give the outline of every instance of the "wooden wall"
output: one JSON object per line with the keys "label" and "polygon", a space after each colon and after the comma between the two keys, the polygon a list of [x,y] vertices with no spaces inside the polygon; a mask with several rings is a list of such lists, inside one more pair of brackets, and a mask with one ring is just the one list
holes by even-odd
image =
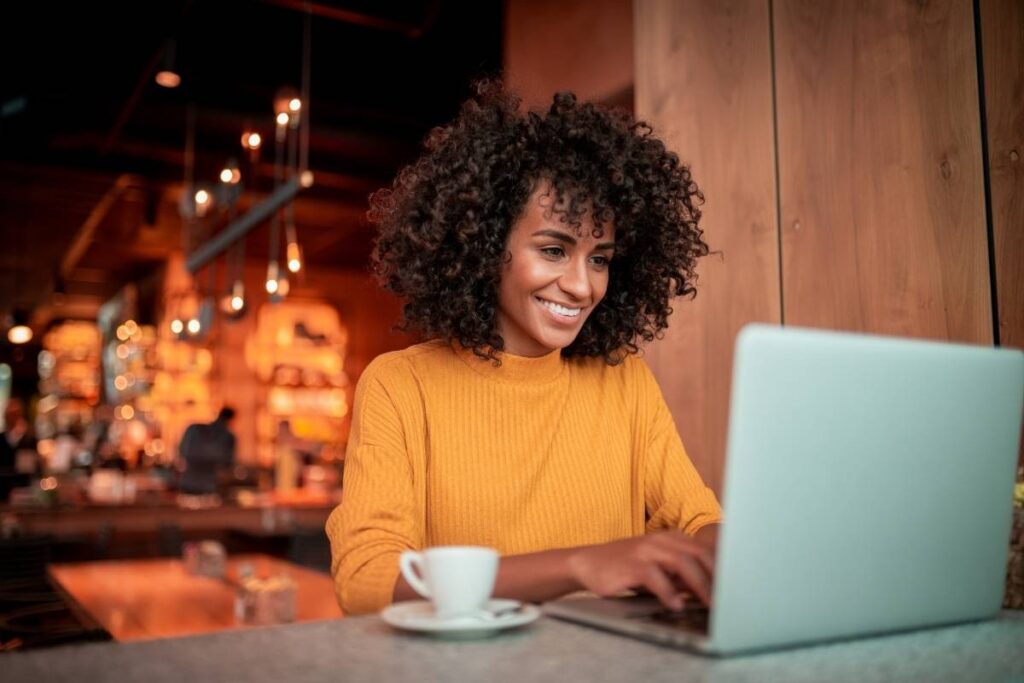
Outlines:
{"label": "wooden wall", "polygon": [[1003,345],[1024,348],[1024,3],[1019,0],[981,0],[979,4],[987,131],[995,278],[998,303],[999,342]]}
{"label": "wooden wall", "polygon": [[[703,225],[708,242],[724,254],[704,260],[697,301],[679,303],[667,337],[650,348],[649,357],[695,465],[716,490],[720,490],[733,342],[742,323],[763,320],[818,327],[986,344],[994,342],[992,282],[996,283],[1000,343],[1024,346],[1024,200],[1022,196],[1024,135],[1024,9],[1016,0],[980,1],[987,139],[983,139],[973,5],[969,0],[808,2],[793,0],[635,0],[636,115],[652,122],[691,168],[707,196]],[[986,169],[991,178],[991,204],[986,202]],[[983,142],[989,146],[987,170]]]}
{"label": "wooden wall", "polygon": [[633,16],[631,0],[505,0],[504,79],[523,97],[526,107],[550,105],[552,93],[566,89],[574,91],[579,98],[632,106],[633,64]]}
{"label": "wooden wall", "polygon": [[681,2],[660,0],[637,3],[636,97],[638,116],[655,124],[655,130],[691,169],[706,198],[701,225],[711,249],[720,252],[701,260],[695,300],[679,300],[664,339],[648,347],[645,357],[655,372],[689,454],[710,487],[720,491],[725,444],[724,416],[728,409],[733,339],[741,326],[748,321],[780,322],[779,276],[772,118],[771,63],[767,2]]}
{"label": "wooden wall", "polygon": [[774,20],[784,313],[786,324],[991,344],[992,320],[972,8],[968,0],[917,4],[885,1],[864,3],[818,3],[776,2]]}

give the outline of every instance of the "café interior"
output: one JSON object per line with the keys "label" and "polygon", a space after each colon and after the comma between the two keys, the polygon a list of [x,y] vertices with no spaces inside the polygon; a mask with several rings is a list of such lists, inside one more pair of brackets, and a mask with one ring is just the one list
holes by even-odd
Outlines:
{"label": "caf\u00e9 interior", "polygon": [[[791,2],[675,3],[650,0],[517,0],[374,2],[367,0],[242,0],[226,3],[168,0],[133,4],[5,5],[0,11],[5,37],[0,48],[0,405],[13,460],[0,473],[0,681],[7,656],[192,639],[224,661],[206,670],[186,650],[158,650],[168,671],[215,679],[222,663],[247,671],[231,642],[199,639],[347,619],[336,601],[325,521],[345,497],[345,456],[356,384],[373,358],[423,340],[401,324],[402,302],[383,291],[369,269],[375,230],[367,218],[368,198],[417,157],[430,130],[452,119],[476,78],[500,76],[532,107],[546,107],[558,89],[628,112],[660,125],[707,190],[706,231],[725,252],[701,265],[702,295],[646,356],[678,423],[692,460],[713,491],[722,492],[731,344],[746,321],[780,322],[987,345],[1024,346],[1024,195],[1020,122],[1024,15],[1018,2],[948,0],[909,10],[884,3],[800,9]],[[220,420],[233,436],[235,457],[209,490],[189,490],[182,480],[185,433]],[[853,187],[883,176],[891,181],[878,202],[859,206],[876,226],[905,221],[907,236],[801,241],[801,218],[854,226]],[[386,681],[416,675],[415,664],[369,627],[352,641],[388,651],[370,667]],[[815,664],[808,658],[777,669],[693,669],[703,680],[804,679]],[[1018,504],[1007,589],[1024,608],[1024,545]],[[512,678],[527,635],[496,653],[498,678]],[[465,658],[469,680],[487,677],[486,653],[454,649],[439,658]],[[821,191],[824,162],[836,164],[840,199]],[[567,670],[570,679],[611,680],[614,668]],[[936,39],[954,46],[934,63],[922,56]],[[850,46],[854,66],[829,50],[830,40]],[[831,680],[856,679],[857,667],[837,664]],[[958,247],[937,247],[932,219]],[[918,100],[887,99],[887,89],[905,87]],[[325,678],[288,662],[299,680]],[[966,101],[968,111],[945,114],[947,101]],[[678,367],[683,352],[708,369]],[[407,645],[422,656],[433,644],[420,640]],[[552,651],[538,650],[537,661],[560,662]]]}

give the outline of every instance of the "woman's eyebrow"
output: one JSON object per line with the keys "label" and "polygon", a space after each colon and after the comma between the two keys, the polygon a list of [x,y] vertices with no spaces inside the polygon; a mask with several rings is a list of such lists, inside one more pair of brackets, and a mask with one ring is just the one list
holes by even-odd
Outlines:
{"label": "woman's eyebrow", "polygon": [[574,237],[567,233],[549,229],[543,229],[533,233],[533,236],[541,236],[553,238],[571,245],[576,245],[577,241]]}
{"label": "woman's eyebrow", "polygon": [[[538,231],[534,232],[532,236],[541,236],[553,238],[573,246],[577,245],[577,240],[570,234],[555,230],[547,229],[543,229]],[[606,249],[612,249],[616,246],[614,242],[604,242],[596,245],[595,249],[601,250]]]}

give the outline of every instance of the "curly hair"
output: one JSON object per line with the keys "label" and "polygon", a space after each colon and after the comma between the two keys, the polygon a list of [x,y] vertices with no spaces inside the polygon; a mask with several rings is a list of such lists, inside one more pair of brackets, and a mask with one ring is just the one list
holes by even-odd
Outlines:
{"label": "curly hair", "polygon": [[580,103],[570,91],[556,94],[548,111],[519,112],[520,100],[494,79],[474,83],[474,93],[451,124],[430,131],[422,157],[400,171],[391,187],[372,194],[368,219],[379,227],[371,264],[383,287],[405,300],[401,328],[459,344],[499,363],[497,353],[505,348],[497,329],[498,291],[510,230],[540,180],[548,181],[557,200],[552,210],[579,235],[583,216],[589,211],[597,238],[609,223],[615,224],[616,242],[606,294],[562,356],[603,357],[610,365],[639,350],[638,342],[655,340],[667,326],[672,296],[696,296],[696,259],[710,253],[698,224],[703,196],[687,167],[652,134],[652,127],[625,114],[590,103]]}

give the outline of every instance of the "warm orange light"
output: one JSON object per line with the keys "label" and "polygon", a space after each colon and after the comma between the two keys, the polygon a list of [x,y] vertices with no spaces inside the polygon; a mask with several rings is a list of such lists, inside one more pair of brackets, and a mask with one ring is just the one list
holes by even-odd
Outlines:
{"label": "warm orange light", "polygon": [[259,133],[252,131],[247,131],[242,134],[242,145],[245,149],[252,150],[258,150],[261,146],[262,142],[262,138]]}
{"label": "warm orange light", "polygon": [[295,242],[289,242],[287,248],[288,268],[291,273],[298,273],[302,266],[299,245]]}
{"label": "warm orange light", "polygon": [[178,87],[181,82],[181,78],[179,74],[169,70],[162,70],[156,74],[155,79],[156,83],[163,87],[171,89]]}
{"label": "warm orange light", "polygon": [[119,374],[114,381],[115,388],[119,391],[124,391],[128,386],[128,382],[125,376]]}
{"label": "warm orange light", "polygon": [[31,340],[33,335],[32,331],[27,325],[15,325],[8,330],[8,340],[13,344],[24,344]]}

